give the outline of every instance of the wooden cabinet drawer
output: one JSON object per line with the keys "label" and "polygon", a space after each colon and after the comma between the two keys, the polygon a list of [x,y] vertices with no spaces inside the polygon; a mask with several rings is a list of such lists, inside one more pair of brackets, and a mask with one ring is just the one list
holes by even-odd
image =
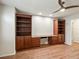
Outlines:
{"label": "wooden cabinet drawer", "polygon": [[33,37],[32,40],[32,47],[36,47],[40,46],[40,38],[38,37]]}

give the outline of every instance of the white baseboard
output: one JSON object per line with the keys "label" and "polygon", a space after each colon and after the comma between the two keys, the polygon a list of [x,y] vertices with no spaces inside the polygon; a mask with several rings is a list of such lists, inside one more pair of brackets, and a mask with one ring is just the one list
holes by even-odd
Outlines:
{"label": "white baseboard", "polygon": [[72,43],[63,42],[67,45],[72,45]]}
{"label": "white baseboard", "polygon": [[73,40],[73,42],[75,42],[79,43],[79,40]]}
{"label": "white baseboard", "polygon": [[4,57],[14,55],[17,53],[15,52],[8,54],[0,55],[0,57]]}

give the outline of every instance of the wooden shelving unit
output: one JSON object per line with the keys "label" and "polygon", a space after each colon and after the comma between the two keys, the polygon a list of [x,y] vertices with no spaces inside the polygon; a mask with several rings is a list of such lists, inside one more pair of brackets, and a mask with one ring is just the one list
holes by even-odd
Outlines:
{"label": "wooden shelving unit", "polygon": [[17,50],[22,50],[26,48],[30,48],[31,46],[31,27],[32,29],[31,24],[31,15],[19,14],[20,13],[16,14],[16,50],[19,51]]}
{"label": "wooden shelving unit", "polygon": [[31,22],[32,18],[31,20],[31,15],[20,14],[16,14],[16,49],[17,51],[26,49],[34,47],[36,47],[40,46],[40,38],[38,37],[32,37],[31,32],[32,34],[32,20]]}
{"label": "wooden shelving unit", "polygon": [[65,20],[61,19],[58,19],[57,17],[55,18],[54,19],[54,35],[50,37],[49,37],[48,41],[49,39],[49,44],[63,44],[65,40]]}
{"label": "wooden shelving unit", "polygon": [[27,16],[27,17],[24,15],[22,15],[16,14],[16,36],[31,36],[31,16]]}

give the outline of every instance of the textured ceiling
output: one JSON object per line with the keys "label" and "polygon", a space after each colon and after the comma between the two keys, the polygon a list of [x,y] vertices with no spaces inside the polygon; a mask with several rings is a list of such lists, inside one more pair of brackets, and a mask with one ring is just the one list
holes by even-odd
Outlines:
{"label": "textured ceiling", "polygon": [[[30,13],[34,15],[38,15],[39,12],[42,12],[43,14],[43,16],[48,16],[58,9],[60,8],[60,7],[57,1],[59,0],[0,0],[0,3],[12,6],[16,7],[16,8],[22,12],[26,13]],[[79,8],[73,8],[68,10],[67,10],[64,12],[58,12],[52,15],[54,16],[52,17],[56,16],[54,17],[59,16],[57,17],[63,16],[67,16],[72,14],[77,13],[79,12]],[[63,0],[66,2],[64,6],[77,5],[79,5],[79,0]]]}

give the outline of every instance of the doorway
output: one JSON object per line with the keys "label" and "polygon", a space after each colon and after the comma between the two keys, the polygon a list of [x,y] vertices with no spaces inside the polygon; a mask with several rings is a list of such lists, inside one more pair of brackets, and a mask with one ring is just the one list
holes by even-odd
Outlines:
{"label": "doorway", "polygon": [[72,41],[78,43],[79,43],[79,19],[74,19],[76,20],[72,20]]}

